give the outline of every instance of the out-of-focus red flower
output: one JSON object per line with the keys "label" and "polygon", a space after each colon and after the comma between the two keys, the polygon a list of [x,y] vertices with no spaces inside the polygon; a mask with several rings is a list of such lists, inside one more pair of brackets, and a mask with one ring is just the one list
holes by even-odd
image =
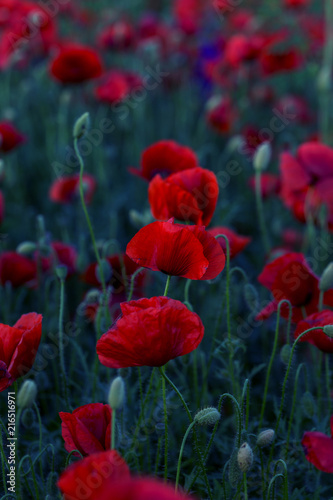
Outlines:
{"label": "out-of-focus red flower", "polygon": [[283,0],[284,6],[287,8],[297,8],[295,9],[306,7],[309,5],[311,0]]}
{"label": "out-of-focus red flower", "polygon": [[[229,228],[222,226],[218,226],[208,230],[208,233],[215,237],[220,234],[224,235],[228,238],[229,244],[230,255],[230,259],[234,258],[237,254],[241,252],[250,242],[251,238],[239,235],[234,231]],[[226,243],[224,238],[220,237],[217,241],[223,250],[226,255]]]}
{"label": "out-of-focus red flower", "polygon": [[[140,266],[136,264],[125,254],[117,255],[119,254],[107,257],[104,259],[110,264],[110,275],[106,280],[106,284],[112,287],[112,294],[123,294],[127,289],[131,280],[132,275],[135,273]],[[90,285],[97,287],[101,285],[96,273],[98,268],[96,263],[91,263],[88,267],[83,275],[83,280]],[[142,287],[145,275],[141,272],[135,281],[136,287]]]}
{"label": "out-of-focus red flower", "polygon": [[279,99],[276,105],[276,109],[284,116],[287,116],[289,120],[295,123],[307,124],[312,122],[313,118],[311,114],[308,103],[300,96],[289,95],[285,95]]}
{"label": "out-of-focus red flower", "polygon": [[[60,178],[55,180],[51,186],[49,194],[51,200],[55,202],[64,204],[72,202],[79,198],[79,193],[80,177],[78,173],[74,175]],[[85,201],[89,204],[92,200],[96,187],[96,182],[93,176],[87,174],[83,174],[84,193]]]}
{"label": "out-of-focus red flower", "polygon": [[134,88],[142,86],[142,81],[140,77],[134,73],[127,72],[115,70],[108,73],[105,77],[104,81],[96,88],[95,93],[96,97],[101,101],[108,104],[113,104],[123,100],[127,97]]}
{"label": "out-of-focus red flower", "polygon": [[99,37],[99,43],[104,49],[111,50],[125,50],[130,48],[134,46],[136,36],[134,28],[130,22],[124,19],[120,19],[113,22],[111,26],[107,26],[102,32]]}
{"label": "out-of-focus red flower", "polygon": [[226,15],[230,11],[230,15],[228,18],[228,25],[232,32],[252,32],[257,22],[254,13],[246,9],[242,9],[239,7],[235,10],[229,0],[213,0],[215,5],[220,5],[220,9],[223,14],[222,5],[224,3],[224,10]]}
{"label": "out-of-focus red flower", "polygon": [[[62,421],[62,436],[65,442],[65,448],[69,453],[74,450],[78,450],[84,456],[110,449],[111,429],[111,410],[109,405],[100,403],[87,404],[76,409],[71,413],[60,412],[59,415]],[[73,454],[79,456],[78,452]]]}
{"label": "out-of-focus red flower", "polygon": [[318,469],[324,472],[329,473],[333,473],[333,417],[332,415],[330,422],[331,437],[328,436],[320,432],[305,432],[302,439],[302,445],[304,449],[306,459]]}
{"label": "out-of-focus red flower", "polygon": [[20,133],[10,122],[6,121],[2,121],[0,124],[0,151],[4,153],[8,152],[15,148],[19,145],[25,141],[25,136]]}
{"label": "out-of-focus red flower", "polygon": [[1,224],[4,218],[5,204],[5,202],[4,197],[2,192],[0,190],[0,224]]}
{"label": "out-of-focus red flower", "polygon": [[175,0],[173,4],[174,6],[174,15],[177,22],[181,30],[188,35],[192,35],[197,32],[201,24],[204,12],[205,2],[201,0]]}
{"label": "out-of-focus red flower", "polygon": [[229,38],[228,42],[227,42],[224,55],[225,61],[233,67],[237,68],[241,63],[254,61],[259,57],[262,50],[265,44],[265,39],[259,35],[255,35],[247,36],[242,34],[238,34]]}
{"label": "out-of-focus red flower", "polygon": [[[312,314],[298,323],[294,336],[296,340],[302,333],[308,329],[318,326],[324,326],[333,324],[333,311],[329,310],[324,310]],[[324,333],[322,329],[317,329],[319,330],[314,330],[303,336],[300,340],[300,342],[308,342],[315,346],[322,351],[326,353],[333,353],[333,339],[329,337]]]}
{"label": "out-of-focus red flower", "polygon": [[132,239],[127,246],[126,252],[129,257],[139,265],[165,274],[183,277],[194,280],[199,279],[213,279],[222,271],[225,265],[225,258],[224,253],[220,246],[214,237],[207,232],[204,227],[198,226],[187,226],[176,224],[172,220],[165,222],[154,222],[142,228]]}
{"label": "out-of-focus red flower", "polygon": [[229,98],[223,98],[213,97],[209,102],[208,100],[206,119],[210,126],[211,126],[216,130],[221,133],[226,134],[230,132],[237,117],[236,111],[235,111]]}
{"label": "out-of-focus red flower", "polygon": [[[265,319],[276,309],[279,301],[286,299],[290,301],[292,305],[292,321],[297,323],[303,319],[303,313],[310,315],[318,311],[319,291],[318,283],[319,279],[313,272],[309,266],[303,254],[290,252],[284,254],[268,264],[264,268],[258,279],[258,281],[272,292],[274,298],[273,303],[259,313],[257,319]],[[324,305],[329,306],[333,306],[333,289],[324,293]],[[281,308],[281,313],[282,317],[288,318],[288,307],[284,304]]]}
{"label": "out-of-focus red flower", "polygon": [[0,256],[0,281],[3,286],[7,281],[14,287],[18,287],[22,285],[27,284],[34,281],[36,277],[36,263],[28,258],[17,253],[9,251],[10,252],[3,252]]}
{"label": "out-of-focus red flower", "polygon": [[285,229],[282,233],[282,238],[284,247],[288,249],[290,251],[298,251],[301,247],[303,243],[304,237],[303,233],[299,231],[297,231],[293,229]]}
{"label": "out-of-focus red flower", "polygon": [[56,41],[57,33],[55,20],[44,7],[42,3],[30,2],[22,0],[6,1],[2,0],[0,7],[1,11],[0,18],[0,27],[4,27],[0,39],[0,68],[3,69],[7,67],[14,61],[19,61],[22,65],[35,56],[45,56]]}
{"label": "out-of-focus red flower", "polygon": [[[260,181],[262,197],[265,199],[277,194],[279,194],[281,187],[281,180],[279,175],[268,173],[262,173]],[[255,175],[249,179],[249,185],[252,190],[255,191]]]}
{"label": "out-of-focus red flower", "polygon": [[160,175],[156,175],[150,183],[148,193],[149,201],[153,216],[157,219],[162,220],[166,220],[172,217],[182,221],[190,221],[199,225],[208,225],[213,217],[218,197],[219,189],[215,174],[211,171],[200,167],[190,169],[176,173],[163,180]]}
{"label": "out-of-focus red flower", "polygon": [[28,373],[32,367],[35,359],[41,338],[42,332],[42,315],[35,313],[23,314],[13,327],[4,324],[0,324],[0,391],[4,390],[16,381],[20,377]]}
{"label": "out-of-focus red flower", "polygon": [[[76,249],[71,245],[66,244],[62,242],[52,242],[51,245],[52,251],[48,257],[41,257],[42,270],[45,272],[49,271],[53,266],[60,264],[66,266],[67,270],[67,277],[73,275],[76,271],[76,267],[77,259],[78,255]],[[38,256],[38,252],[36,252],[34,256],[37,262]]]}
{"label": "out-of-focus red flower", "polygon": [[78,84],[98,77],[102,74],[103,68],[101,60],[97,52],[91,48],[81,45],[76,45],[72,44],[67,46],[62,47],[60,51],[52,61],[50,65],[50,73],[55,79],[64,84]]}
{"label": "out-of-focus red flower", "polygon": [[153,297],[149,299],[145,298],[120,304],[122,315],[106,334],[105,333],[97,343],[97,352],[100,362],[107,367],[116,368],[138,366],[148,366],[159,367],[164,365],[172,359],[190,353],[198,347],[204,335],[204,328],[199,316],[188,309],[182,302],[165,297]]}
{"label": "out-of-focus red flower", "polygon": [[129,479],[130,473],[128,466],[122,457],[114,449],[102,452],[93,454],[78,461],[72,464],[62,473],[58,482],[58,486],[64,496],[64,500],[82,500],[83,497],[86,500],[100,500],[107,493],[110,498],[112,482],[122,479]]}
{"label": "out-of-focus red flower", "polygon": [[285,204],[292,210],[294,214],[300,221],[305,222],[306,218],[306,213],[310,213],[315,220],[321,205],[325,205],[328,211],[328,221],[330,226],[333,227],[333,149],[323,144],[315,142],[309,142],[301,145],[298,149],[295,157],[288,152],[281,154],[280,166],[282,185],[281,196]]}
{"label": "out-of-focus red flower", "polygon": [[96,500],[110,500],[110,494],[112,494],[112,498],[119,500],[194,500],[194,497],[190,497],[181,492],[176,492],[174,486],[152,478],[142,478],[132,478],[129,480],[125,479],[106,484],[102,495]]}
{"label": "out-of-focus red flower", "polygon": [[148,147],[143,153],[141,159],[141,169],[129,168],[130,172],[139,176],[149,181],[157,174],[159,174],[163,177],[166,177],[177,172],[185,170],[199,166],[197,157],[193,150],[188,147],[179,144],[171,140],[163,140],[155,143]]}
{"label": "out-of-focus red flower", "polygon": [[293,48],[286,50],[276,50],[276,48],[268,48],[267,50],[263,51],[260,57],[260,61],[262,69],[264,75],[269,75],[281,72],[286,72],[295,70],[301,67],[303,60],[301,55],[299,51]]}
{"label": "out-of-focus red flower", "polygon": [[250,125],[246,126],[242,132],[242,136],[244,139],[245,143],[242,149],[242,154],[248,154],[252,157],[259,145],[266,141],[262,135],[257,127]]}

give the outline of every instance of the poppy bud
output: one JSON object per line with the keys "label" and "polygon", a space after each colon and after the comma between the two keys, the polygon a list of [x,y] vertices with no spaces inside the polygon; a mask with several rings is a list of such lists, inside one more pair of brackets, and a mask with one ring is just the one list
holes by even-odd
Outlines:
{"label": "poppy bud", "polygon": [[327,325],[323,327],[323,330],[324,332],[328,337],[333,338],[333,325]]}
{"label": "poppy bud", "polygon": [[251,448],[247,442],[244,442],[241,446],[239,450],[237,455],[237,459],[238,465],[241,471],[245,473],[246,472],[250,469],[253,463],[253,453]]}
{"label": "poppy bud", "polygon": [[306,391],[303,395],[301,401],[302,406],[304,411],[309,418],[313,418],[315,413],[315,403],[314,399],[312,395],[309,391]]}
{"label": "poppy bud", "polygon": [[130,220],[133,225],[139,229],[147,225],[153,221],[153,218],[149,209],[141,213],[135,210],[130,210],[129,215]]}
{"label": "poppy bud", "polygon": [[289,344],[287,344],[283,346],[280,352],[280,358],[282,362],[286,365],[289,363],[291,352],[291,348]]}
{"label": "poppy bud", "polygon": [[232,454],[229,461],[229,469],[228,473],[230,485],[234,488],[236,488],[241,476],[240,475],[240,469],[238,463],[237,456],[238,458],[238,449],[235,449]]}
{"label": "poppy bud", "polygon": [[317,89],[321,92],[326,92],[330,90],[331,86],[331,70],[329,67],[325,66],[320,70],[320,72],[317,79]]}
{"label": "poppy bud", "polygon": [[257,310],[258,306],[258,294],[256,288],[252,285],[248,283],[246,285],[245,283],[243,294],[244,292],[244,299],[246,303],[246,304],[251,311],[253,310]]}
{"label": "poppy bud", "polygon": [[56,273],[57,276],[60,281],[61,279],[61,281],[66,279],[68,271],[66,266],[64,265],[57,265],[55,269]]}
{"label": "poppy bud", "polygon": [[88,129],[89,129],[90,125],[90,116],[88,112],[86,112],[79,118],[77,120],[74,125],[73,130],[73,135],[74,139],[79,139],[85,136]]}
{"label": "poppy bud", "polygon": [[122,377],[119,376],[115,378],[111,384],[108,397],[108,401],[109,405],[112,409],[113,410],[118,410],[122,408],[124,403],[125,391],[124,381],[123,381]]}
{"label": "poppy bud", "polygon": [[16,252],[22,255],[28,255],[32,253],[37,250],[37,245],[33,242],[26,241],[18,245]]}
{"label": "poppy bud", "polygon": [[96,272],[95,270],[97,280],[98,280],[100,284],[102,282],[101,277],[102,273],[105,281],[106,282],[108,282],[110,279],[112,275],[112,269],[110,264],[107,260],[103,259],[101,261],[101,270],[99,266],[96,266]]}
{"label": "poppy bud", "polygon": [[269,142],[265,142],[261,144],[260,144],[254,153],[253,162],[254,169],[261,172],[267,168],[271,158],[271,146]]}
{"label": "poppy bud", "polygon": [[245,144],[245,142],[242,136],[238,135],[235,135],[229,140],[226,146],[226,148],[230,154],[231,153],[238,151],[242,151],[241,150]]}
{"label": "poppy bud", "polygon": [[97,289],[91,289],[86,295],[84,299],[84,303],[87,304],[93,304],[99,301],[101,293],[101,291]]}
{"label": "poppy bud", "polygon": [[19,408],[24,409],[29,408],[34,404],[37,394],[37,387],[35,382],[31,380],[26,380],[22,385],[18,393],[17,398],[17,404]]}
{"label": "poppy bud", "polygon": [[198,423],[199,425],[203,425],[212,426],[219,421],[220,417],[221,416],[219,411],[214,407],[209,407],[204,409],[197,412],[194,418],[194,421]]}
{"label": "poppy bud", "polygon": [[275,433],[273,429],[267,429],[267,430],[260,432],[258,436],[257,437],[257,445],[261,448],[271,445],[274,439],[275,435]]}
{"label": "poppy bud", "polygon": [[319,287],[320,291],[325,292],[329,290],[333,287],[333,262],[331,262],[325,269],[323,272],[319,282]]}

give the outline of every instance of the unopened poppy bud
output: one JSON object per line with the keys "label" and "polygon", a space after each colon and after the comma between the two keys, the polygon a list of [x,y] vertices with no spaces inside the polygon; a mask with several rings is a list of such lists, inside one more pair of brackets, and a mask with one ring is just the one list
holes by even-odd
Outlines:
{"label": "unopened poppy bud", "polygon": [[152,222],[153,218],[151,213],[150,210],[147,210],[142,213],[139,212],[135,210],[130,210],[129,215],[130,220],[132,224],[138,228],[142,228],[142,227],[147,225],[151,222]]}
{"label": "unopened poppy bud", "polygon": [[243,472],[247,472],[251,467],[253,463],[253,453],[251,448],[247,442],[246,442],[244,443],[243,443],[238,451],[237,458],[238,465],[241,471]]}
{"label": "unopened poppy bud", "polygon": [[214,407],[209,407],[202,410],[198,411],[194,417],[194,421],[198,423],[199,425],[203,425],[212,426],[219,421],[220,417],[221,416],[219,411]]}
{"label": "unopened poppy bud", "polygon": [[288,344],[287,344],[283,346],[280,352],[280,358],[282,362],[286,365],[289,363],[291,352],[291,346]]}
{"label": "unopened poppy bud", "polygon": [[275,433],[273,429],[268,429],[259,433],[259,434],[257,437],[257,445],[261,448],[271,445],[274,439],[275,435]]}
{"label": "unopened poppy bud", "polygon": [[303,395],[301,401],[302,406],[304,411],[309,418],[313,418],[315,413],[315,403],[314,399],[312,395],[309,391],[306,391]]}
{"label": "unopened poppy bud", "polygon": [[235,135],[229,140],[226,146],[226,148],[230,154],[231,153],[238,151],[241,151],[245,144],[245,141],[243,137],[239,135]]}
{"label": "unopened poppy bud", "polygon": [[267,168],[271,158],[271,146],[269,142],[265,142],[261,144],[260,144],[254,153],[253,162],[254,169],[261,172]]}
{"label": "unopened poppy bud", "polygon": [[333,325],[327,325],[323,327],[323,330],[324,332],[328,337],[333,338]]}
{"label": "unopened poppy bud", "polygon": [[331,71],[330,67],[324,66],[320,71],[318,76],[317,79],[317,89],[321,92],[326,92],[330,90],[331,86]]}
{"label": "unopened poppy bud", "polygon": [[99,301],[100,295],[101,295],[101,291],[97,289],[92,289],[86,294],[84,300],[85,304],[93,304]]}
{"label": "unopened poppy bud", "polygon": [[31,242],[27,241],[22,243],[16,248],[16,252],[22,255],[28,255],[36,251],[37,247],[37,245],[33,242]]}
{"label": "unopened poppy bud", "polygon": [[36,221],[37,219],[37,226],[38,236],[39,240],[45,238],[46,231],[45,226],[45,220],[43,215],[38,215]]}
{"label": "unopened poppy bud", "polygon": [[112,273],[112,268],[110,264],[107,260],[103,259],[101,261],[101,269],[99,265],[96,266],[96,270],[95,271],[96,277],[100,284],[102,281],[101,277],[103,274],[104,280],[105,282],[109,281],[111,277]]}
{"label": "unopened poppy bud", "polygon": [[258,294],[256,288],[252,285],[248,283],[249,284],[245,284],[244,289],[244,297],[246,304],[251,311],[257,309],[258,305]]}
{"label": "unopened poppy bud", "polygon": [[61,264],[59,265],[57,265],[55,269],[56,274],[59,280],[65,280],[67,276],[68,272],[68,270],[66,266]]}
{"label": "unopened poppy bud", "polygon": [[84,137],[90,126],[90,116],[88,112],[86,112],[79,118],[77,120],[74,125],[73,130],[73,135],[74,139],[79,139],[83,137]]}
{"label": "unopened poppy bud", "polygon": [[113,410],[118,410],[122,408],[124,403],[125,391],[125,387],[124,382],[121,376],[119,376],[115,378],[111,384],[108,397],[108,401],[109,405],[112,409]]}
{"label": "unopened poppy bud", "polygon": [[37,394],[37,386],[35,382],[31,380],[26,380],[22,385],[18,393],[17,398],[17,404],[19,408],[24,409],[29,408],[34,404]]}
{"label": "unopened poppy bud", "polygon": [[236,447],[233,452],[230,458],[229,463],[229,468],[228,473],[229,481],[232,487],[236,489],[238,482],[239,482],[241,477],[240,473],[240,469],[238,463],[237,456],[238,458],[238,450]]}
{"label": "unopened poppy bud", "polygon": [[333,262],[331,262],[324,270],[319,282],[319,287],[320,291],[325,292],[333,288]]}

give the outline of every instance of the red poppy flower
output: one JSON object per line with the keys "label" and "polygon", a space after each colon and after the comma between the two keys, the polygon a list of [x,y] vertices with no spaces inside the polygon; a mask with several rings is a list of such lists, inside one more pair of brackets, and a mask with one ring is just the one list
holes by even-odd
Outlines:
{"label": "red poppy flower", "polygon": [[188,309],[182,302],[165,297],[153,297],[149,299],[145,298],[120,304],[122,315],[106,334],[105,333],[97,343],[97,352],[100,362],[107,367],[116,368],[138,366],[145,366],[160,367],[176,357],[190,353],[198,347],[204,335],[204,328],[199,316]]}
{"label": "red poppy flower", "polygon": [[64,496],[64,500],[96,500],[100,500],[105,493],[106,488],[110,497],[110,488],[113,482],[122,479],[129,479],[130,473],[128,466],[122,457],[114,449],[94,454],[93,454],[71,465],[62,473],[58,482],[58,486]]}
{"label": "red poppy flower", "polygon": [[[303,313],[309,315],[318,312],[319,290],[318,285],[319,279],[312,271],[308,265],[303,254],[290,252],[283,255],[266,265],[259,277],[258,281],[272,292],[274,298],[273,303],[259,313],[256,319],[265,319],[276,309],[279,301],[286,299],[290,301],[293,307],[292,320],[297,323],[303,319]],[[324,293],[324,304],[328,306],[333,305],[333,290]],[[286,318],[288,317],[288,308],[286,304],[281,307],[281,315]]]}
{"label": "red poppy flower", "polygon": [[[230,257],[232,259],[239,253],[251,242],[251,238],[239,235],[235,232],[229,228],[220,226],[218,227],[212,228],[208,230],[208,233],[215,237],[220,234],[224,234],[228,239],[229,243]],[[216,240],[226,254],[226,244],[225,239],[221,237]]]}
{"label": "red poppy flower", "polygon": [[333,473],[333,418],[332,416],[330,421],[331,433],[332,438],[320,432],[305,432],[302,439],[302,445],[304,449],[305,455],[307,460],[311,463],[318,469],[324,472],[329,473]]}
{"label": "red poppy flower", "polygon": [[225,134],[230,132],[235,121],[237,116],[236,111],[235,111],[229,98],[222,98],[214,97],[208,101],[206,118],[209,125],[219,132]]}
{"label": "red poppy flower", "polygon": [[190,148],[180,145],[174,141],[170,140],[164,140],[155,143],[147,148],[142,154],[141,163],[141,169],[129,168],[130,172],[143,178],[149,181],[157,174],[160,174],[162,177],[166,177],[177,172],[197,167],[198,165],[198,160],[196,155]]}
{"label": "red poppy flower", "polygon": [[182,221],[190,221],[199,225],[208,225],[213,217],[218,197],[219,189],[215,174],[212,171],[199,167],[191,169],[174,174],[163,180],[160,175],[156,175],[149,184],[148,195],[153,216],[157,219],[162,220],[166,220],[173,217]]}
{"label": "red poppy flower", "polygon": [[114,50],[124,50],[132,47],[135,41],[135,31],[132,25],[128,21],[121,19],[116,21],[110,26],[106,27],[102,32],[99,38],[99,42],[101,46],[105,49]]}
{"label": "red poppy flower", "polygon": [[15,252],[5,252],[0,255],[0,281],[3,286],[6,282],[10,282],[13,287],[18,287],[33,281],[36,277],[36,266],[35,262]]}
{"label": "red poppy flower", "polygon": [[281,154],[280,168],[281,172],[282,186],[281,195],[284,202],[293,212],[298,219],[305,222],[305,212],[310,211],[314,217],[315,217],[321,205],[326,205],[328,212],[328,221],[330,225],[333,225],[333,149],[323,144],[315,142],[309,142],[301,145],[298,149],[295,158],[288,152]]}
{"label": "red poppy flower", "polygon": [[[281,188],[281,181],[279,176],[275,174],[267,173],[262,173],[260,181],[262,197],[265,199],[270,197],[279,193]],[[249,185],[254,192],[255,190],[255,178],[254,176],[249,179]]]}
{"label": "red poppy flower", "polygon": [[310,2],[310,0],[284,0],[284,6],[287,8],[302,8],[308,6]]}
{"label": "red poppy flower", "polygon": [[62,48],[57,56],[51,61],[50,70],[52,76],[63,84],[78,84],[95,78],[101,75],[103,70],[100,58],[97,52],[90,48],[82,45],[69,45]]}
{"label": "red poppy flower", "polygon": [[307,102],[302,97],[293,95],[285,95],[279,99],[276,105],[276,109],[284,116],[292,117],[291,118],[294,123],[310,124],[313,120],[313,117],[311,113],[310,108]]}
{"label": "red poppy flower", "polygon": [[[324,310],[312,314],[303,320],[298,323],[294,336],[297,338],[306,330],[317,326],[324,326],[333,324],[333,311],[329,310]],[[319,330],[314,330],[305,335],[301,338],[300,342],[308,342],[316,346],[317,348],[326,353],[333,353],[333,339],[329,337],[324,333],[322,329],[317,329]]]}
{"label": "red poppy flower", "polygon": [[196,226],[187,226],[176,224],[172,220],[165,222],[154,222],[142,228],[132,239],[127,246],[126,252],[129,257],[140,266],[148,268],[155,271],[160,271],[169,275],[173,275],[195,280],[198,279],[213,279],[223,270],[225,263],[225,256],[220,246],[215,239],[206,231],[204,227]]}
{"label": "red poppy flower", "polygon": [[0,391],[4,390],[8,387],[13,384],[16,379],[28,373],[33,365],[40,342],[42,333],[42,315],[35,313],[23,314],[13,327],[4,324],[0,324]]}
{"label": "red poppy flower", "polygon": [[237,68],[240,64],[244,62],[248,62],[256,60],[259,56],[265,44],[265,38],[261,36],[255,35],[247,36],[242,34],[238,34],[229,38],[225,50],[224,57],[228,64],[232,66]]}
{"label": "red poppy flower", "polygon": [[[111,410],[108,404],[94,403],[82,406],[76,409],[71,413],[60,412],[59,415],[62,421],[62,436],[65,442],[65,448],[69,453],[76,449],[84,456],[110,449],[111,423]],[[80,456],[76,452],[75,456]]]}
{"label": "red poppy flower", "polygon": [[4,153],[8,152],[15,148],[19,145],[25,141],[25,137],[21,133],[17,131],[11,123],[7,121],[2,121],[0,124],[0,151]]}
{"label": "red poppy flower", "polygon": [[[69,203],[80,197],[79,193],[80,177],[78,173],[74,175],[60,178],[55,180],[51,186],[49,194],[51,200],[55,202],[64,204]],[[85,201],[89,204],[92,200],[96,187],[96,182],[93,176],[84,173],[83,178],[83,182]]]}
{"label": "red poppy flower", "polygon": [[274,74],[280,72],[288,71],[292,71],[298,69],[302,65],[303,61],[300,53],[295,49],[291,49],[283,51],[282,50],[278,51],[268,49],[261,54],[260,60],[262,68],[264,75],[269,75]]}
{"label": "red poppy flower", "polygon": [[[78,255],[76,250],[73,246],[60,242],[52,242],[51,245],[52,250],[51,254],[47,257],[41,257],[42,270],[45,272],[49,271],[52,267],[61,264],[67,267],[67,277],[73,275],[76,271],[76,264]],[[38,252],[36,252],[34,256],[36,262],[38,258]]]}
{"label": "red poppy flower", "polygon": [[194,500],[193,496],[190,497],[181,492],[176,492],[174,486],[152,478],[133,478],[107,482],[104,487],[100,497],[93,497],[89,500],[110,500],[110,498],[118,500],[190,500],[190,499]]}
{"label": "red poppy flower", "polygon": [[142,86],[142,81],[140,77],[134,73],[112,70],[105,76],[105,80],[96,88],[95,94],[98,99],[102,102],[109,104],[113,104],[123,100],[127,97],[134,88]]}

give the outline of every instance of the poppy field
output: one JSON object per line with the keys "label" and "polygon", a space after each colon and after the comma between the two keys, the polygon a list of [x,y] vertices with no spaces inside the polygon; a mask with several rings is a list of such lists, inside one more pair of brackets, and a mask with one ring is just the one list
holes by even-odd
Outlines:
{"label": "poppy field", "polygon": [[333,0],[124,0],[120,3],[103,0],[0,0],[0,464],[0,499],[29,500],[312,500],[333,499],[333,127]]}

